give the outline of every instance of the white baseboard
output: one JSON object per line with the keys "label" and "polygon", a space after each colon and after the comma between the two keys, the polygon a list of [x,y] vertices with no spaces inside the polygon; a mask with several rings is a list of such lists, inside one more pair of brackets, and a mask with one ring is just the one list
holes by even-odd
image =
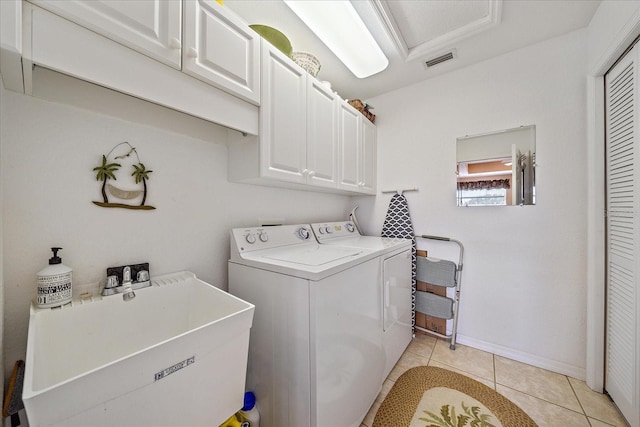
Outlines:
{"label": "white baseboard", "polygon": [[481,350],[493,353],[497,355],[524,363],[554,372],[572,377],[584,381],[586,377],[586,369],[583,367],[578,367],[554,360],[549,359],[523,352],[506,347],[461,335],[456,335],[456,342],[471,347]]}

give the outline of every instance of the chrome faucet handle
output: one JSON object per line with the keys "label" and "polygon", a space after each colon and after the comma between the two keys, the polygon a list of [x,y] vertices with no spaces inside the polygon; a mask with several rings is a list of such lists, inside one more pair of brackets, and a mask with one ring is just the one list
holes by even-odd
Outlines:
{"label": "chrome faucet handle", "polygon": [[128,301],[132,299],[136,296],[133,290],[132,285],[131,274],[131,270],[130,266],[125,266],[123,269],[123,281],[122,286],[123,300]]}
{"label": "chrome faucet handle", "polygon": [[107,280],[101,294],[103,295],[101,296],[108,296],[117,293],[118,285],[118,280],[117,276],[113,275],[107,276]]}
{"label": "chrome faucet handle", "polygon": [[149,280],[149,272],[146,270],[142,270],[137,272],[137,282],[144,282]]}
{"label": "chrome faucet handle", "polygon": [[123,295],[123,300],[126,302],[136,297],[135,293],[132,288],[132,284],[131,281],[127,281],[129,282],[124,282],[122,286],[123,287],[122,291]]}
{"label": "chrome faucet handle", "polygon": [[123,268],[123,285],[128,282],[130,283],[132,281],[131,278],[131,270],[130,266],[127,266]]}
{"label": "chrome faucet handle", "polygon": [[118,286],[118,280],[117,276],[113,275],[107,277],[107,282],[106,280],[105,288],[108,289],[114,288]]}

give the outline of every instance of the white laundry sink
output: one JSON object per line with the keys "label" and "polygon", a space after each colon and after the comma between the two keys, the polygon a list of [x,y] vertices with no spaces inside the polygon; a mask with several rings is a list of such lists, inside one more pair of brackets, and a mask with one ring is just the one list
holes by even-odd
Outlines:
{"label": "white laundry sink", "polygon": [[120,294],[82,302],[77,301],[57,309],[38,309],[32,306],[30,315],[23,395],[29,425],[102,426],[219,425],[243,405],[250,329],[255,306],[197,279],[191,272],[182,272],[153,278],[151,287],[134,291],[137,297],[125,302]]}

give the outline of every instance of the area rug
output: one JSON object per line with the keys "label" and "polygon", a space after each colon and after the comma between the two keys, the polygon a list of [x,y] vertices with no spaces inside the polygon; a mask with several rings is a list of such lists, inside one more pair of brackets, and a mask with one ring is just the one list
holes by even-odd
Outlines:
{"label": "area rug", "polygon": [[537,427],[536,423],[516,405],[489,387],[468,377],[442,368],[422,366],[410,369],[401,375],[387,395],[376,414],[372,427]]}

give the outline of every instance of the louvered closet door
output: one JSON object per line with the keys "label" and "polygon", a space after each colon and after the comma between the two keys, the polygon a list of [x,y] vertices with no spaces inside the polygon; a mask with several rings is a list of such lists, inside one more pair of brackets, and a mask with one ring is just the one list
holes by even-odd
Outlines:
{"label": "louvered closet door", "polygon": [[640,150],[638,132],[638,103],[639,99],[638,56],[640,49],[636,46],[605,76],[606,98],[607,226],[607,260],[605,388],[632,426],[640,426],[640,332],[639,319],[640,293],[638,284],[640,276]]}

